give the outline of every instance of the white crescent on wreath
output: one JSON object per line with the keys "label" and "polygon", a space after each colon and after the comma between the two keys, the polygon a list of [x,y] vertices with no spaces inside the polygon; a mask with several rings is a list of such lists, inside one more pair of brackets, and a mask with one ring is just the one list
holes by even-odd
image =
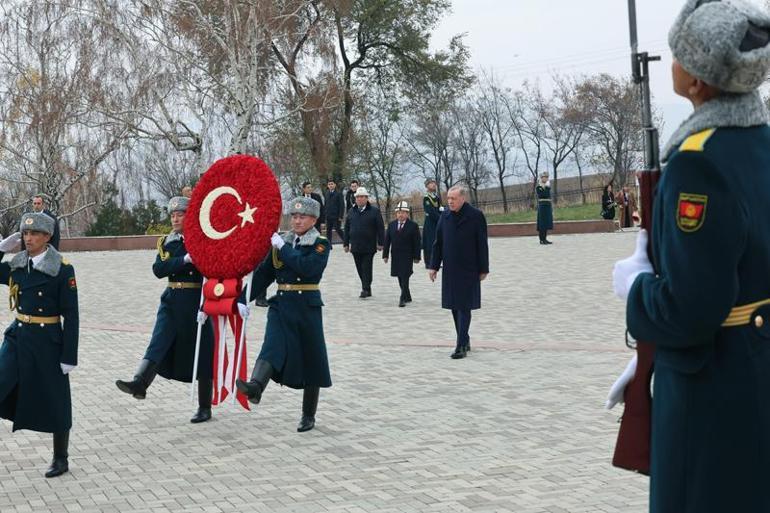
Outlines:
{"label": "white crescent on wreath", "polygon": [[[237,190],[228,186],[220,186],[210,191],[206,196],[202,202],[199,214],[199,223],[204,234],[209,238],[215,240],[221,240],[227,238],[238,228],[237,224],[225,231],[218,231],[212,226],[210,217],[211,211],[217,199],[224,195],[230,195],[234,197],[240,205],[244,204]],[[254,214],[258,207],[251,207],[247,201],[243,211],[237,214],[242,220],[240,226],[241,229],[248,223],[254,223]]]}

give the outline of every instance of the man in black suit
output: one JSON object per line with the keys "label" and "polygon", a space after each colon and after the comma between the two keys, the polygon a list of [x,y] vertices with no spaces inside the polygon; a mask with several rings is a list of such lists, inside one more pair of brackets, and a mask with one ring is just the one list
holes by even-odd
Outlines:
{"label": "man in black suit", "polygon": [[327,237],[331,245],[333,242],[333,231],[336,230],[340,238],[344,240],[344,235],[341,227],[344,214],[345,216],[344,200],[343,196],[340,192],[336,190],[336,182],[330,178],[327,183],[327,191],[324,198],[325,204],[325,214]]}
{"label": "man in black suit", "polygon": [[409,287],[409,280],[413,272],[413,264],[420,262],[421,237],[418,225],[408,217],[410,210],[406,201],[400,201],[395,210],[397,219],[391,222],[386,230],[383,251],[383,259],[386,264],[389,259],[390,251],[392,246],[391,276],[398,278],[401,293],[398,306],[403,307],[412,300]]}
{"label": "man in black suit", "polygon": [[355,198],[355,194],[360,184],[358,180],[352,179],[350,182],[349,188],[345,195],[346,213],[352,208],[356,205]]}
{"label": "man in black suit", "polygon": [[321,224],[323,220],[324,216],[324,205],[322,197],[318,194],[312,191],[312,186],[311,182],[307,181],[302,184],[302,196],[310,198],[314,200],[319,203],[320,209],[320,214],[315,224],[315,228],[320,232],[321,228]]}
{"label": "man in black suit", "polygon": [[364,187],[359,187],[355,194],[356,206],[347,213],[344,231],[344,252],[352,252],[362,287],[360,298],[366,298],[372,295],[371,290],[373,259],[376,251],[383,249],[384,225],[379,209],[368,203],[368,193]]}

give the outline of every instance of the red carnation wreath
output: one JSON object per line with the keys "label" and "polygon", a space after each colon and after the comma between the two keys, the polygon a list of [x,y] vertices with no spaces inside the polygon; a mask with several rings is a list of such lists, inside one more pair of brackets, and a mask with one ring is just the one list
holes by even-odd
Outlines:
{"label": "red carnation wreath", "polygon": [[270,237],[279,228],[282,205],[279,185],[271,169],[259,158],[246,155],[235,155],[216,161],[203,176],[194,189],[185,218],[184,234],[186,247],[197,269],[208,278],[223,279],[238,279],[251,272],[270,250]]}

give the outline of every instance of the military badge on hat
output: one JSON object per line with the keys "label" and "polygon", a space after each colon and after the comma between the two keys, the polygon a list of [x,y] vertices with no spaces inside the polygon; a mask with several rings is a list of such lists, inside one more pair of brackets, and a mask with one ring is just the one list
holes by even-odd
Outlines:
{"label": "military badge on hat", "polygon": [[315,199],[302,196],[293,199],[291,202],[291,206],[289,214],[296,214],[307,215],[318,218],[320,214],[320,205]]}
{"label": "military badge on hat", "polygon": [[44,233],[51,235],[54,233],[55,223],[53,218],[46,214],[41,212],[33,212],[31,213],[27,213],[22,216],[20,223],[20,231],[32,231]]}

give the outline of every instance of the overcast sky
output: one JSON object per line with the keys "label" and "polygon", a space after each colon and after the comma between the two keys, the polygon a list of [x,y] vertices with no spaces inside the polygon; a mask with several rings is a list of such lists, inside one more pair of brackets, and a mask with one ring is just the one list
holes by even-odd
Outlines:
{"label": "overcast sky", "polygon": [[[605,72],[620,76],[630,76],[630,56],[627,0],[453,0],[453,13],[441,23],[434,35],[434,45],[445,45],[454,34],[467,33],[465,40],[471,51],[473,68],[491,70],[508,86],[516,88],[526,79],[538,80],[547,87],[553,74],[593,74]],[[637,0],[639,49],[663,57],[661,62],[651,64],[651,87],[655,103],[664,117],[663,141],[692,110],[689,103],[672,93],[670,74],[671,58],[667,43],[668,30],[684,2],[680,0]]]}

